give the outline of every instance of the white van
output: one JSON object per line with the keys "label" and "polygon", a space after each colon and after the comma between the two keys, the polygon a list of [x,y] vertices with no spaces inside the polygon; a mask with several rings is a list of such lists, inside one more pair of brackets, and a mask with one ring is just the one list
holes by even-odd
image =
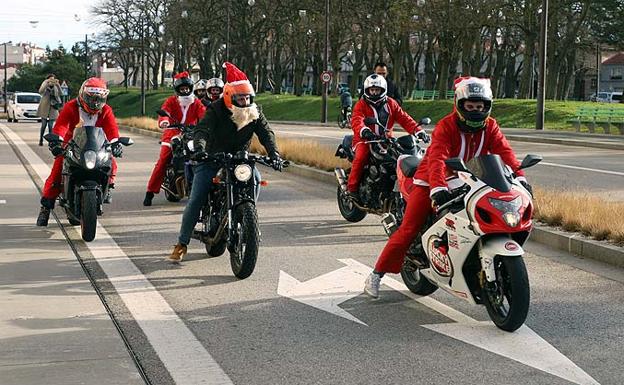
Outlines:
{"label": "white van", "polygon": [[595,101],[599,102],[610,103],[620,103],[623,93],[621,92],[599,92],[597,98],[595,98]]}
{"label": "white van", "polygon": [[37,120],[41,119],[37,116],[37,112],[41,97],[38,93],[22,92],[15,92],[8,100],[7,112],[8,118],[8,122],[17,122],[22,119],[27,120]]}

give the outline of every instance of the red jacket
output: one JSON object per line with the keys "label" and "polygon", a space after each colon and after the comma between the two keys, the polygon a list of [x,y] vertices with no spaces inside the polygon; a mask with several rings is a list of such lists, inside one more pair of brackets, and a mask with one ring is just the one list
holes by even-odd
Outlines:
{"label": "red jacket", "polygon": [[492,154],[500,155],[504,163],[510,166],[518,176],[524,176],[523,170],[518,170],[520,164],[495,119],[491,117],[487,121],[485,129],[473,134],[463,133],[459,129],[454,111],[438,122],[433,132],[431,144],[426,153],[414,176],[414,184],[430,186],[431,194],[447,188],[446,177],[452,175],[452,170],[447,170],[444,161],[449,158],[460,157],[467,161],[479,155]]}
{"label": "red jacket", "polygon": [[[405,112],[394,99],[388,97],[384,107],[389,113],[387,125],[387,135],[392,136],[394,123],[397,122],[408,132],[412,134],[421,130],[421,129],[414,119]],[[364,100],[366,99],[360,99],[355,106],[352,114],[351,125],[354,132],[354,136],[353,143],[354,145],[362,140],[360,136],[362,130],[367,127],[364,123],[365,117],[373,117],[377,118],[377,111]],[[382,135],[382,128],[376,125],[367,126],[377,135]]]}
{"label": "red jacket", "polygon": [[[89,115],[87,113],[79,109],[79,105],[77,99],[71,99],[62,109],[54,125],[53,132],[61,137],[65,142],[72,138],[75,127],[81,122],[81,111],[84,117]],[[109,105],[105,104],[101,111],[99,112],[94,124],[97,127],[101,127],[110,143],[113,142],[119,137],[119,129],[112,109]]]}
{"label": "red jacket", "polygon": [[190,104],[185,116],[176,96],[175,95],[167,98],[161,108],[167,112],[168,112],[171,118],[159,116],[158,120],[159,128],[162,121],[166,121],[170,124],[179,124],[196,125],[203,116],[206,110],[206,108],[199,99],[195,98],[192,104]]}

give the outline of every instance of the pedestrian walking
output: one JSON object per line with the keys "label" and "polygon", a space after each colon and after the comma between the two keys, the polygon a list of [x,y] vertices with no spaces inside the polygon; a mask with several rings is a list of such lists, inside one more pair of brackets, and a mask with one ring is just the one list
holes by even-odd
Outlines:
{"label": "pedestrian walking", "polygon": [[54,74],[49,74],[40,86],[39,91],[41,98],[38,109],[37,114],[41,119],[41,124],[39,140],[39,146],[43,146],[43,138],[46,126],[48,127],[48,133],[51,133],[53,125],[59,114],[59,111],[62,106],[62,101],[61,97],[62,93],[58,79],[56,79]]}

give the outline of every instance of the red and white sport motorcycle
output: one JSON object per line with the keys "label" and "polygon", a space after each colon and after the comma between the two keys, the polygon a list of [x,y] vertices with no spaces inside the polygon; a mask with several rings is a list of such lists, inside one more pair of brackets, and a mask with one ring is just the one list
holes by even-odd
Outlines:
{"label": "red and white sport motorcycle", "polygon": [[[461,186],[451,191],[454,197],[451,201],[435,210],[410,248],[401,272],[404,283],[415,294],[428,295],[440,288],[473,304],[484,304],[491,319],[498,328],[511,332],[519,328],[527,317],[530,299],[529,281],[523,258],[524,251],[522,246],[528,238],[532,227],[533,204],[531,195],[520,183],[510,168],[504,164],[499,155],[485,155],[476,157],[465,164],[460,158],[446,160],[446,166],[457,172]],[[413,183],[405,174],[400,163],[397,167],[398,179],[397,187],[406,200]],[[542,160],[541,156],[527,155],[521,164],[521,169],[531,167]]]}

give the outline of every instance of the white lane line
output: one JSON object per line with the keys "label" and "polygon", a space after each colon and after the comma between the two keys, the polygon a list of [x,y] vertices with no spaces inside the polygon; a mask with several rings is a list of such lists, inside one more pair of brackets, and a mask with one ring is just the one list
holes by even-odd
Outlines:
{"label": "white lane line", "polygon": [[[139,270],[102,226],[98,223],[96,239],[86,245],[105,273],[128,309],[146,336],[176,384],[234,384],[231,380],[151,283]],[[21,138],[5,125],[0,124],[0,130],[14,143],[42,180],[47,179],[50,169],[24,142]]]}
{"label": "white lane line", "polygon": [[2,199],[1,201],[0,199],[0,204],[5,204],[8,202],[6,200]]}
{"label": "white lane line", "polygon": [[624,172],[620,172],[605,170],[589,168],[574,166],[558,164],[554,163],[544,162],[540,162],[539,164],[547,166],[557,167],[564,168],[579,170],[584,171],[589,171],[599,173],[614,175],[620,176],[624,176]]}

